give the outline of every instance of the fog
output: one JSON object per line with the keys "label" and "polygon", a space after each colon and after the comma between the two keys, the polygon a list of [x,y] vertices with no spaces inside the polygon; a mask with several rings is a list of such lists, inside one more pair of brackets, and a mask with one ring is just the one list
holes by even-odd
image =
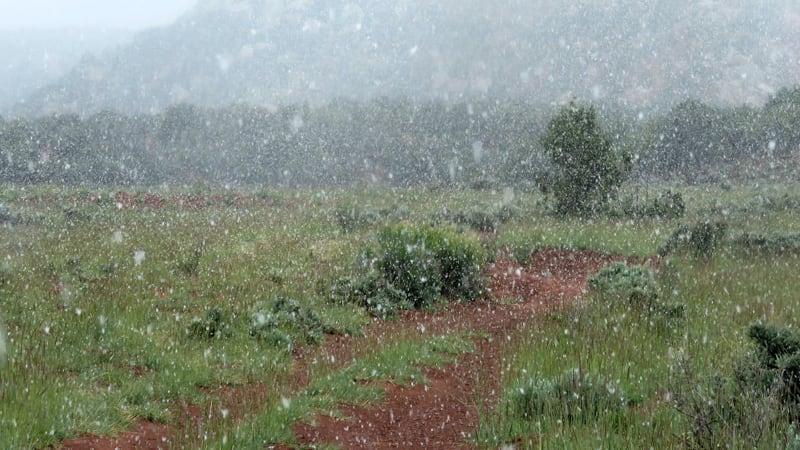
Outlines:
{"label": "fog", "polygon": [[0,4],[0,30],[51,30],[56,29],[97,28],[138,29],[168,24],[187,11],[197,0],[172,0],[168,1],[150,0],[116,0],[112,1],[98,0],[2,0]]}
{"label": "fog", "polygon": [[[549,104],[580,97],[597,103],[631,105],[643,109],[664,108],[689,98],[720,104],[762,104],[774,91],[800,82],[800,4],[789,0],[687,1],[626,0],[617,2],[544,0],[456,1],[427,2],[419,0],[392,2],[359,1],[218,0],[159,2],[42,1],[2,3],[0,45],[7,57],[1,80],[7,95],[0,97],[0,114],[33,116],[55,112],[90,113],[106,109],[128,112],[157,112],[177,102],[209,107],[244,104],[272,107],[289,103],[323,104],[337,98],[367,99],[385,96],[453,100],[472,98],[507,100],[516,98]],[[50,33],[45,45],[30,45],[32,29]],[[60,59],[58,71],[47,65],[40,70],[49,76],[35,76],[34,66]],[[90,30],[106,29],[107,35],[93,39]],[[113,30],[136,30],[123,36]],[[58,48],[69,42],[76,43],[66,50]]]}
{"label": "fog", "polygon": [[720,164],[794,153],[800,141],[796,130],[800,76],[800,4],[794,0],[620,0],[612,2],[593,0],[452,0],[352,1],[316,0],[201,0],[194,4],[101,3],[97,2],[4,4],[3,27],[20,27],[0,33],[0,48],[6,60],[0,71],[0,145],[8,171],[5,179],[26,182],[157,184],[195,180],[226,185],[266,183],[282,186],[349,185],[374,180],[400,186],[428,183],[487,185],[531,180],[541,168],[538,134],[554,108],[573,100],[598,107],[615,140],[634,148],[642,175],[713,179]]}

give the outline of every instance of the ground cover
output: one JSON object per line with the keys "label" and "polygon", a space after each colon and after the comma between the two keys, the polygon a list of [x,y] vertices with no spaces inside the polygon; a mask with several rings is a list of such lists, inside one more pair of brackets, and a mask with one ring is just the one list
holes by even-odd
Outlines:
{"label": "ground cover", "polygon": [[[254,445],[337,445],[347,448],[391,446],[580,446],[588,442],[637,446],[667,441],[678,447],[698,442],[697,420],[716,415],[696,406],[713,385],[712,374],[733,370],[743,349],[752,348],[747,328],[755,322],[796,326],[793,275],[797,272],[795,192],[788,186],[685,190],[686,214],[680,218],[605,216],[579,220],[551,217],[538,196],[511,192],[390,191],[361,196],[346,191],[225,193],[63,191],[47,188],[7,189],[1,196],[10,220],[0,231],[0,318],[7,332],[7,358],[0,370],[0,440],[5,447],[132,448],[186,447],[239,448]],[[490,282],[484,299],[470,303],[436,303],[420,311],[398,311],[395,320],[374,319],[363,306],[330,300],[335,280],[358,277],[381,244],[380,229],[399,224],[428,224],[433,227],[473,228],[492,261],[485,266]],[[514,391],[534,392],[533,386],[580,386],[624,393],[622,409],[603,402],[595,420],[569,420],[541,408],[542,402],[525,403],[542,418],[532,421],[510,415]],[[586,278],[614,260],[643,267],[654,274],[658,301],[644,297],[611,307],[612,297],[585,285]],[[660,259],[653,257],[681,222],[690,229],[705,220],[727,224],[717,250],[705,257],[680,246]],[[662,312],[683,304],[681,320],[663,320],[646,311],[631,311],[636,303]],[[759,443],[786,444],[791,434],[780,421]],[[740,438],[733,427],[715,432],[717,436]],[[698,389],[678,391],[675,380]],[[651,196],[639,188],[630,195]],[[396,411],[420,411],[407,416]]]}

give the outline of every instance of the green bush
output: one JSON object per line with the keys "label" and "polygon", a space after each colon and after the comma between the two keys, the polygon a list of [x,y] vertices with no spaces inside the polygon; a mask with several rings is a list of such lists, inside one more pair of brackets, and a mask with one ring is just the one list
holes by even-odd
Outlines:
{"label": "green bush", "polygon": [[467,226],[475,231],[495,233],[497,227],[500,223],[495,213],[484,208],[477,207],[466,211],[462,211],[454,214],[451,220],[455,223]]}
{"label": "green bush", "polygon": [[23,222],[21,215],[15,212],[14,212],[4,205],[0,205],[0,226],[5,224],[10,225],[15,225],[19,224]]}
{"label": "green bush", "polygon": [[659,248],[659,255],[663,257],[674,252],[684,249],[690,251],[693,256],[700,258],[710,258],[715,252],[724,239],[727,232],[728,225],[723,222],[714,222],[706,220],[698,223],[691,227],[685,224],[680,224],[673,232],[664,244]]}
{"label": "green bush", "polygon": [[632,161],[628,152],[615,149],[610,135],[602,126],[594,107],[571,103],[561,108],[550,120],[541,139],[541,145],[552,166],[552,171],[546,177],[547,186],[544,191],[555,199],[555,209],[558,214],[577,215],[588,215],[594,213],[610,199],[632,170]]}
{"label": "green bush", "polygon": [[1,289],[11,282],[14,277],[14,272],[10,263],[6,260],[0,263],[0,289]]}
{"label": "green bush", "polygon": [[796,255],[800,254],[800,235],[796,234],[780,234],[764,235],[752,233],[746,233],[739,236],[733,240],[734,247],[749,254],[772,255],[784,255],[789,254]]}
{"label": "green bush", "polygon": [[354,205],[343,206],[334,210],[333,215],[343,232],[349,233],[377,223],[380,218],[380,214],[370,209],[364,209]]}
{"label": "green bush", "polygon": [[199,275],[200,265],[200,261],[203,255],[205,247],[205,242],[203,241],[197,245],[187,254],[179,256],[177,259],[176,265],[179,272],[184,275],[192,277]]}
{"label": "green bush", "polygon": [[440,265],[433,250],[427,246],[426,240],[429,228],[410,225],[397,225],[383,228],[379,234],[380,254],[378,262],[378,267],[388,283],[405,292],[409,300],[417,308],[428,307],[441,300],[442,281]]}
{"label": "green bush", "polygon": [[442,283],[442,295],[451,300],[466,301],[471,301],[481,297],[485,293],[486,281],[483,275],[483,268],[488,259],[486,254],[477,238],[457,231],[451,228],[431,228],[427,237],[427,245],[432,249],[439,264]]}
{"label": "green bush", "polygon": [[362,277],[355,279],[347,277],[338,279],[333,285],[331,291],[331,300],[338,304],[353,304],[365,308],[370,315],[382,319],[393,318],[398,310],[413,308],[413,304],[408,301],[407,294],[390,283],[377,271],[371,271]]}
{"label": "green bush", "polygon": [[684,318],[686,306],[679,303],[670,303],[664,302],[659,298],[657,282],[652,273],[641,266],[630,266],[624,263],[616,262],[599,270],[597,274],[587,279],[587,287],[593,292],[608,300],[622,299],[631,307],[644,312],[656,314],[668,319]]}
{"label": "green bush", "polygon": [[4,366],[6,358],[7,353],[6,336],[6,332],[1,320],[0,323],[0,370]]}
{"label": "green bush", "polygon": [[231,337],[231,329],[222,311],[217,308],[213,308],[206,312],[206,319],[194,318],[188,326],[187,333],[190,338],[199,339]]}
{"label": "green bush", "polygon": [[494,233],[499,225],[506,223],[519,215],[518,209],[511,205],[505,204],[500,206],[495,206],[479,205],[471,207],[465,210],[456,212],[448,215],[447,220],[458,225],[464,225],[475,231]]}
{"label": "green bush", "polygon": [[271,302],[261,304],[252,311],[250,317],[249,335],[253,338],[280,347],[290,350],[293,342],[299,342],[315,345],[321,342],[323,334],[329,330],[312,309],[308,308],[303,308],[294,300],[283,297],[277,297]]}
{"label": "green bush", "polygon": [[762,380],[768,382],[769,389],[778,393],[780,399],[791,406],[795,413],[794,420],[800,418],[797,408],[800,404],[800,333],[793,329],[784,327],[779,327],[757,324],[751,326],[748,331],[748,336],[756,345],[755,353],[760,364],[760,368],[766,373]]}
{"label": "green bush", "polygon": [[656,281],[651,272],[640,266],[630,266],[621,262],[616,262],[602,268],[593,276],[587,280],[587,287],[593,291],[605,295],[626,297],[633,292],[640,292],[644,295],[649,296],[657,296],[657,286]]}
{"label": "green bush", "polygon": [[[690,448],[726,448],[730,442],[738,442],[741,448],[764,448],[762,440],[768,434],[788,425],[783,419],[786,410],[772,397],[754,389],[752,385],[745,385],[727,374],[716,373],[706,377],[700,377],[694,373],[687,361],[683,360],[675,369],[670,385],[674,408],[687,418],[690,426],[690,439],[687,443]],[[740,366],[753,370],[749,363],[742,362]]]}
{"label": "green bush", "polygon": [[575,369],[553,379],[531,379],[524,385],[510,390],[510,404],[513,414],[518,418],[526,420],[539,420],[543,417],[562,421],[565,425],[580,424],[584,425],[597,422],[600,417],[611,414],[619,414],[625,406],[624,393],[616,386],[612,386],[603,379]]}
{"label": "green bush", "polygon": [[693,440],[699,448],[717,448],[729,442],[741,442],[752,448],[761,448],[765,445],[761,440],[768,434],[785,434],[786,445],[792,444],[797,438],[794,427],[800,420],[800,333],[790,328],[756,324],[749,327],[747,334],[755,345],[755,350],[745,353],[735,362],[732,372],[715,374],[705,379],[700,379],[693,373],[687,361],[681,361],[672,384],[672,390],[675,395],[675,407],[691,420]]}
{"label": "green bush", "polygon": [[609,205],[607,215],[614,217],[643,218],[670,219],[676,219],[684,216],[686,208],[682,194],[668,190],[667,191],[659,193],[653,198],[642,201],[638,201],[631,197],[628,197],[620,201],[619,205]]}
{"label": "green bush", "polygon": [[453,300],[470,301],[479,297],[484,293],[485,281],[482,275],[483,265],[486,261],[486,255],[477,238],[448,227],[435,227],[409,224],[402,224],[394,226],[387,226],[379,233],[380,254],[377,264],[387,283],[404,292],[408,300],[417,308],[429,307],[444,296]]}
{"label": "green bush", "polygon": [[287,352],[291,352],[292,346],[292,339],[287,333],[280,329],[280,323],[279,319],[269,312],[260,311],[251,312],[251,320],[249,328],[249,334],[251,338],[267,343],[269,345],[286,350]]}

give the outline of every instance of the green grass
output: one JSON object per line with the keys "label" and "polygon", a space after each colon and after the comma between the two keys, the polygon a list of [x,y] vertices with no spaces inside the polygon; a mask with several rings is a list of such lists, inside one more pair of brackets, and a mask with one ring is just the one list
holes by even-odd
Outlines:
{"label": "green grass", "polygon": [[[161,209],[117,210],[114,204],[76,202],[69,218],[61,212],[58,202],[74,197],[64,193],[57,199],[29,203],[17,208],[44,218],[36,223],[0,229],[0,248],[5,259],[0,297],[0,315],[8,332],[8,359],[0,371],[0,444],[1,448],[39,447],[55,444],[62,438],[84,434],[113,434],[139,419],[171,422],[179,401],[202,403],[206,397],[200,388],[224,385],[243,385],[281,376],[290,370],[291,360],[283,350],[249,338],[249,313],[260,303],[281,295],[313,308],[327,329],[356,334],[368,319],[362,311],[329,305],[321,299],[328,279],[347,272],[361,246],[356,240],[341,240],[334,226],[319,215],[315,199],[303,199],[310,206],[236,209],[222,206],[194,211],[171,205]],[[186,332],[193,318],[202,317],[213,308],[221,309],[231,322],[231,335],[218,339],[193,340]]]}
{"label": "green grass", "polygon": [[[0,228],[0,320],[7,333],[5,362],[0,362],[0,448],[45,447],[79,434],[114,435],[140,419],[176,423],[181,401],[211,408],[218,400],[207,393],[221,386],[266,385],[268,391],[245,407],[254,413],[238,422],[220,417],[204,430],[213,445],[243,447],[275,441],[291,442],[287,426],[314,411],[331,411],[339,403],[377,402],[380,390],[351,380],[418,381],[418,366],[442,364],[453,351],[465,351],[465,336],[445,343],[443,352],[414,339],[370,350],[362,359],[342,370],[319,367],[305,393],[286,394],[293,362],[285,349],[249,335],[253,312],[280,297],[294,300],[302,310],[311,310],[326,330],[355,335],[371,320],[362,308],[329,302],[331,282],[358,274],[378,244],[377,229],[401,221],[433,224],[479,205],[514,205],[516,214],[498,227],[496,237],[485,239],[493,249],[508,249],[521,260],[545,245],[641,257],[652,256],[677,225],[678,220],[564,219],[548,216],[539,194],[418,189],[359,192],[342,190],[242,192],[250,202],[239,208],[228,202],[196,210],[169,204],[160,209],[117,209],[111,191],[7,186],[0,194],[0,203],[22,220]],[[522,439],[532,447],[571,447],[602,446],[618,448],[682,446],[691,425],[668,401],[672,379],[679,361],[691,361],[698,387],[711,375],[733,369],[738,354],[750,347],[745,332],[753,321],[798,326],[795,281],[800,264],[793,255],[744,255],[728,242],[709,261],[678,254],[661,261],[658,279],[661,299],[687,305],[685,322],[668,324],[596,302],[542,317],[513,339],[503,352],[510,369],[503,374],[507,393],[536,380],[550,380],[575,367],[602,378],[625,395],[626,408],[615,419],[573,428],[552,420],[509,420],[503,402],[481,422],[480,441],[491,446]],[[686,224],[710,218],[727,222],[729,240],[745,232],[772,235],[800,233],[800,209],[795,208],[796,186],[754,185],[741,187],[669,188],[683,193],[687,206]],[[204,319],[212,309],[222,312],[226,331],[213,338],[194,338],[187,332],[194,318]],[[373,222],[344,231],[335,213],[353,205],[375,214]],[[185,193],[157,190],[164,197]],[[771,444],[783,437],[771,434]]]}
{"label": "green grass", "polygon": [[672,230],[673,222],[647,221],[636,223],[624,220],[594,219],[574,219],[567,221],[549,217],[542,217],[524,221],[518,221],[501,227],[496,245],[500,248],[510,248],[515,257],[523,260],[536,250],[548,247],[582,250],[591,250],[610,255],[621,255],[644,258],[655,254],[662,241]]}
{"label": "green grass", "polygon": [[440,367],[452,361],[460,354],[473,351],[472,336],[459,334],[421,340],[417,339],[405,340],[378,349],[341,370],[328,371],[323,368],[316,370],[307,388],[292,398],[283,398],[268,406],[260,413],[236,426],[230,436],[226,432],[205,443],[206,448],[255,448],[280,443],[291,444],[295,442],[290,426],[301,421],[311,421],[315,413],[340,417],[337,407],[344,404],[362,406],[378,403],[383,397],[383,390],[376,382],[390,382],[401,386],[426,383],[426,379],[420,370],[424,367]]}
{"label": "green grass", "polygon": [[[512,368],[505,378],[506,394],[494,414],[485,419],[479,432],[480,440],[492,446],[522,440],[527,448],[583,448],[588,444],[618,448],[683,447],[689,440],[689,419],[677,411],[673,403],[672,393],[680,366],[688,361],[694,372],[691,382],[703,387],[716,374],[733,372],[738,355],[752,347],[746,336],[747,327],[756,321],[798,327],[795,276],[800,270],[800,259],[791,256],[744,261],[727,252],[708,262],[684,257],[670,259],[661,265],[660,294],[666,300],[683,302],[687,307],[685,320],[668,321],[616,304],[601,296],[595,297],[581,307],[550,313],[529,327],[519,340],[505,350],[505,356]],[[573,368],[607,379],[608,390],[623,393],[628,407],[621,415],[609,414],[590,424],[567,426],[565,419],[557,415],[530,420],[521,418],[512,413],[510,403],[515,391],[530,385],[531,380],[551,378]],[[785,428],[764,436],[761,445],[781,442],[785,433]],[[748,446],[746,442],[734,443],[733,447]]]}

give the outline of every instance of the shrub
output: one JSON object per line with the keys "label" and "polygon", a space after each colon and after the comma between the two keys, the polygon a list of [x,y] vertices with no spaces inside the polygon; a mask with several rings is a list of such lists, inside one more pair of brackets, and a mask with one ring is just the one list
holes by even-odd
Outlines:
{"label": "shrub", "polygon": [[430,228],[427,238],[427,245],[432,249],[439,264],[442,283],[442,294],[449,299],[461,301],[472,301],[482,296],[485,289],[485,280],[482,273],[487,257],[477,238],[458,232],[451,228]]}
{"label": "shrub", "polygon": [[440,265],[432,249],[426,245],[427,228],[408,225],[400,225],[392,227],[386,227],[379,233],[379,240],[381,252],[378,262],[378,267],[388,283],[403,291],[415,308],[428,307],[441,299],[442,279],[440,271]]}
{"label": "shrub", "polygon": [[14,277],[14,273],[11,264],[7,260],[0,263],[0,289],[1,289],[11,282]]}
{"label": "shrub", "polygon": [[217,338],[230,337],[231,333],[230,327],[224,319],[224,315],[220,309],[213,308],[206,312],[206,319],[194,318],[188,327],[187,332],[190,338],[201,339],[206,338]]}
{"label": "shrub", "polygon": [[790,254],[795,255],[800,254],[800,235],[796,234],[782,234],[764,235],[752,233],[746,233],[739,236],[733,240],[734,247],[749,254],[774,255],[781,255]]}
{"label": "shrub", "polygon": [[338,279],[331,288],[331,300],[338,304],[353,304],[365,308],[370,315],[382,319],[395,317],[397,310],[413,308],[413,304],[409,302],[405,292],[395,287],[384,278],[376,271],[370,271],[361,278],[355,279],[347,277]]}
{"label": "shrub", "polygon": [[738,442],[742,448],[760,448],[764,445],[761,441],[769,431],[779,429],[786,410],[771,397],[742,384],[727,374],[715,374],[702,378],[693,373],[687,361],[681,360],[671,382],[671,391],[675,408],[689,420],[692,442],[687,446],[697,448],[726,448],[730,442]]}
{"label": "shrub", "polygon": [[784,402],[791,405],[795,413],[794,420],[800,418],[796,407],[800,405],[800,334],[791,328],[770,326],[758,324],[751,326],[748,331],[748,336],[756,345],[755,353],[760,364],[760,369],[764,371],[766,375],[761,379],[768,384],[769,389],[778,393],[780,399]]}
{"label": "shrub", "polygon": [[378,266],[387,283],[404,292],[408,300],[416,308],[427,307],[440,300],[442,296],[461,301],[472,301],[483,294],[485,281],[482,275],[482,267],[486,260],[486,255],[476,237],[461,233],[451,228],[403,224],[386,227],[379,233],[379,242],[381,247]]}
{"label": "shrub", "polygon": [[23,221],[21,216],[19,214],[12,211],[4,205],[0,205],[0,225],[6,224],[11,225],[15,225],[20,223]]}
{"label": "shrub", "polygon": [[355,231],[378,222],[380,215],[371,209],[363,209],[354,205],[337,208],[333,213],[334,217],[344,233],[349,233]]}
{"label": "shrub", "polygon": [[633,292],[640,292],[644,295],[649,296],[656,296],[656,282],[651,272],[646,270],[640,266],[630,266],[624,263],[616,262],[600,269],[597,274],[591,277],[587,280],[587,287],[591,290],[606,295],[626,296]]}
{"label": "shrub", "polygon": [[594,107],[570,103],[559,110],[549,122],[541,139],[541,144],[554,170],[546,177],[549,184],[544,190],[555,199],[555,209],[558,214],[585,215],[595,212],[598,206],[604,205],[629,174],[632,168],[631,156],[626,152],[615,150],[610,136],[602,127]]}
{"label": "shrub", "polygon": [[477,207],[472,209],[455,213],[452,218],[453,223],[464,225],[476,231],[485,232],[495,232],[497,227],[500,223],[494,212],[488,210],[484,208]]}
{"label": "shrub", "polygon": [[699,448],[716,448],[737,440],[749,447],[758,448],[764,446],[762,439],[768,434],[781,436],[782,431],[787,444],[793,443],[797,437],[792,425],[800,422],[800,335],[795,329],[757,324],[749,327],[747,334],[755,345],[755,350],[742,355],[735,364],[732,373],[716,374],[704,380],[700,380],[693,374],[687,361],[681,361],[672,387],[675,394],[675,407],[692,420],[692,438]]}
{"label": "shrub", "polygon": [[323,334],[329,330],[311,308],[303,308],[294,300],[279,296],[270,302],[259,305],[250,314],[251,319],[249,329],[249,334],[252,338],[266,342],[273,345],[291,350],[292,343],[299,341],[306,344],[320,344]]}
{"label": "shrub", "polygon": [[1,321],[0,323],[0,368],[2,368],[5,363],[7,353],[6,338],[6,331]]}
{"label": "shrub", "polygon": [[292,348],[292,338],[280,329],[280,323],[278,319],[269,312],[259,310],[251,313],[251,320],[249,328],[249,333],[250,337],[268,344],[272,346],[284,349],[289,353]]}
{"label": "shrub", "polygon": [[205,241],[202,241],[188,254],[180,256],[176,262],[178,271],[184,275],[192,277],[199,275],[200,261],[203,255],[205,246]]}
{"label": "shrub", "polygon": [[714,222],[706,220],[698,223],[691,227],[681,223],[673,232],[659,250],[659,256],[665,256],[681,249],[687,249],[696,257],[709,258],[713,255],[724,238],[727,232],[728,225],[723,222]]}
{"label": "shrub", "polygon": [[497,206],[478,205],[449,215],[448,220],[455,224],[466,226],[473,230],[481,232],[495,232],[498,226],[508,222],[519,214],[517,208],[507,204]]}
{"label": "shrub", "polygon": [[510,405],[515,417],[526,420],[540,420],[542,416],[561,421],[565,424],[590,424],[595,422],[602,416],[609,414],[619,414],[625,406],[624,394],[617,386],[611,386],[602,379],[576,369],[550,380],[532,379],[522,386],[510,391]]}
{"label": "shrub", "polygon": [[639,202],[630,197],[624,199],[619,206],[613,207],[609,207],[607,214],[611,216],[621,217],[640,218],[676,219],[684,216],[686,208],[683,196],[679,193],[668,190],[657,194],[654,198]]}
{"label": "shrub", "polygon": [[644,312],[656,314],[668,319],[675,319],[684,317],[686,306],[679,303],[667,303],[660,300],[658,292],[658,285],[652,273],[641,266],[630,266],[626,264],[617,262],[603,268],[587,280],[587,288],[606,299],[622,299],[631,307]]}

